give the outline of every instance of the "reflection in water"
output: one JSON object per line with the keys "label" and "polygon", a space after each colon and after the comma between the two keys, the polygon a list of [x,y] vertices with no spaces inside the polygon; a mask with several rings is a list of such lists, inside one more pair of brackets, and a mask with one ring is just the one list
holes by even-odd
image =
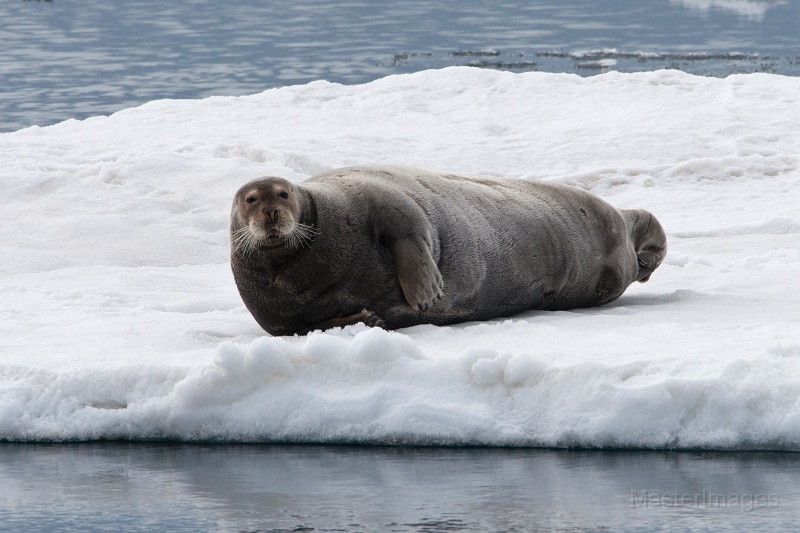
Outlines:
{"label": "reflection in water", "polygon": [[200,446],[109,443],[58,445],[0,445],[0,522],[8,532],[48,527],[119,530],[135,526],[153,530],[186,531],[283,531],[300,529],[330,531],[526,531],[539,528],[577,531],[605,529],[657,530],[667,525],[677,529],[739,530],[745,528],[780,529],[796,523],[798,513],[800,455],[777,453],[594,452],[514,449],[389,448],[304,446]]}
{"label": "reflection in water", "polygon": [[[275,86],[306,83],[318,79],[350,84],[367,82],[387,75],[455,65],[522,71],[571,72],[589,76],[610,70],[628,72],[673,67],[697,74],[722,76],[737,72],[771,72],[800,75],[800,35],[797,31],[800,2],[756,2],[740,0],[616,0],[599,3],[593,0],[477,2],[447,0],[431,3],[408,0],[381,3],[375,0],[279,2],[275,0],[186,0],[180,3],[163,0],[63,0],[48,2],[0,1],[0,37],[4,45],[0,60],[0,131],[108,113],[160,98],[193,98],[256,93]],[[611,56],[593,60],[579,56],[586,51],[601,51]],[[686,7],[706,5],[728,8],[703,10]]]}

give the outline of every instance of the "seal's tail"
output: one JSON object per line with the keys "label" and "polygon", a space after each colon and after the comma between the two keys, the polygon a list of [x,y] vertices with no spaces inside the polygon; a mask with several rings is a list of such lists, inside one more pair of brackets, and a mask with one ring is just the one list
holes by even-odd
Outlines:
{"label": "seal's tail", "polygon": [[626,217],[638,263],[638,270],[635,280],[643,283],[647,281],[652,273],[661,263],[665,257],[667,248],[666,235],[660,223],[650,212],[640,209],[622,211]]}

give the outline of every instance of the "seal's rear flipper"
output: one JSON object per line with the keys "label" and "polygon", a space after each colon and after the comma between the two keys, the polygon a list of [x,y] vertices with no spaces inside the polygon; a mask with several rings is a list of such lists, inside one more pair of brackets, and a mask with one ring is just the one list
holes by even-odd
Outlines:
{"label": "seal's rear flipper", "polygon": [[637,256],[638,270],[635,280],[643,283],[649,280],[650,276],[662,262],[666,254],[667,246],[666,235],[661,225],[655,217],[645,209],[623,210],[628,224],[634,250]]}
{"label": "seal's rear flipper", "polygon": [[[637,276],[637,281],[643,283],[649,280],[651,274],[657,267],[660,262],[660,260],[657,254],[650,251],[643,251],[637,254],[637,261],[639,269]],[[644,277],[639,277],[644,274]]]}

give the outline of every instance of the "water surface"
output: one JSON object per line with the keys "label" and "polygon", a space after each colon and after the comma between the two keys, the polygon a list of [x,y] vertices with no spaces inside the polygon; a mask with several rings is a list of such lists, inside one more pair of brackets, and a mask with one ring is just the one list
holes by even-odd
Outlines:
{"label": "water surface", "polygon": [[800,519],[800,453],[693,453],[511,449],[483,449],[238,445],[187,445],[116,443],[56,445],[0,444],[0,520],[4,531],[304,531],[446,532],[451,531],[694,531],[793,530]]}
{"label": "water surface", "polygon": [[0,3],[0,132],[108,113],[156,99],[251,94],[273,87],[322,79],[350,84],[367,82],[387,75],[455,65],[467,65],[516,71],[570,72],[588,76],[613,69],[625,72],[675,68],[698,74],[720,76],[741,72],[771,72],[800,75],[800,3],[796,0],[618,0],[512,1],[444,0],[435,3],[401,0],[389,3],[376,0],[303,0],[296,2],[245,0],[140,0],[134,3],[123,0],[8,0]]}

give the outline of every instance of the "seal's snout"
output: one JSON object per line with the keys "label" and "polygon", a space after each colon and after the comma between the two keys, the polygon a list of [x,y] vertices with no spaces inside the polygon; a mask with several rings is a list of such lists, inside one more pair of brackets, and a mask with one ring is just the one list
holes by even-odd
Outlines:
{"label": "seal's snout", "polygon": [[267,207],[262,210],[265,217],[265,221],[269,222],[273,222],[277,221],[279,214],[279,209],[275,207]]}

